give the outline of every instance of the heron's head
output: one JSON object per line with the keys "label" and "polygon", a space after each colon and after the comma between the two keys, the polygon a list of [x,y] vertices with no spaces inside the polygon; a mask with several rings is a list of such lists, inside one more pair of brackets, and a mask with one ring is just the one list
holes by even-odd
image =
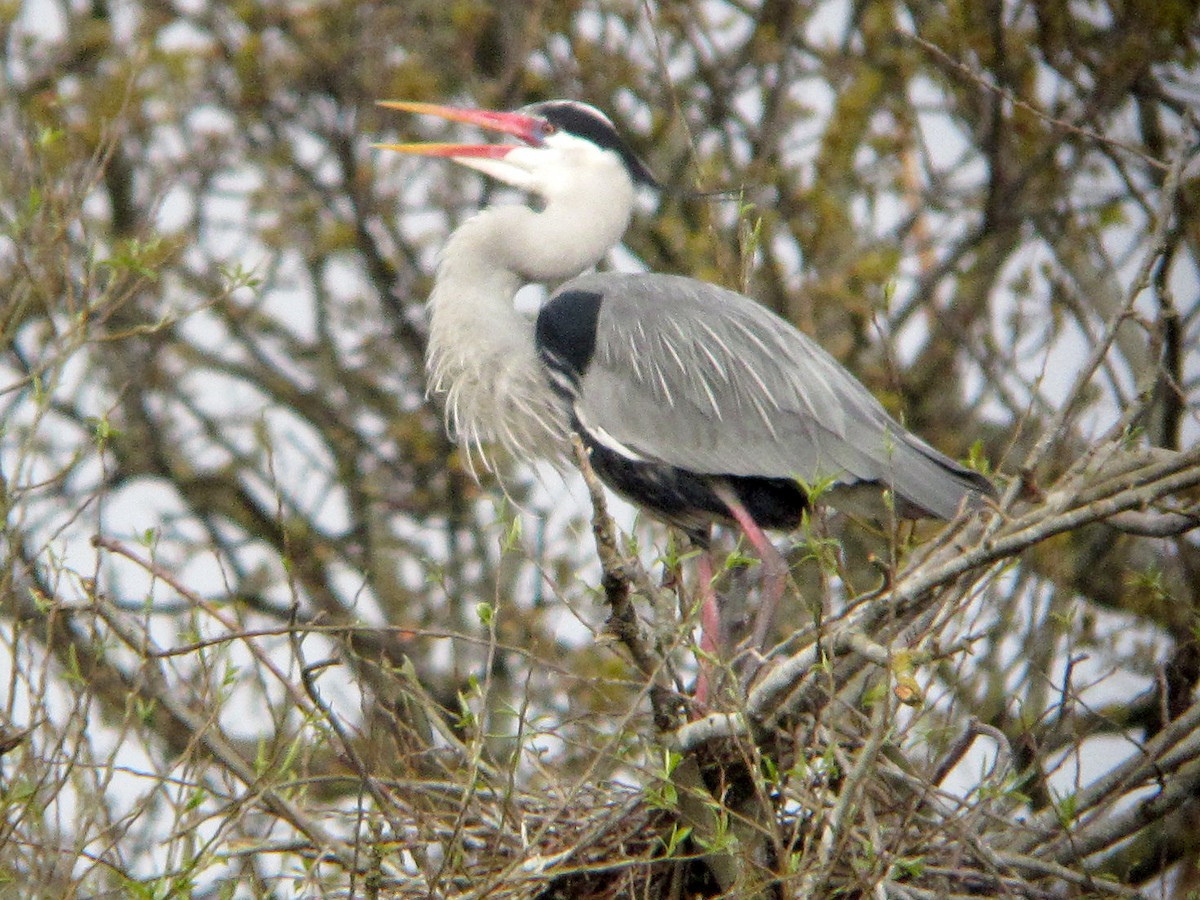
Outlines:
{"label": "heron's head", "polygon": [[514,112],[497,112],[404,101],[380,101],[380,106],[466,123],[514,137],[521,143],[493,144],[406,143],[376,145],[381,149],[449,159],[482,172],[506,184],[549,200],[586,182],[622,172],[633,182],[658,187],[653,175],[619,135],[609,118],[590,105],[568,100],[554,100],[531,105]]}

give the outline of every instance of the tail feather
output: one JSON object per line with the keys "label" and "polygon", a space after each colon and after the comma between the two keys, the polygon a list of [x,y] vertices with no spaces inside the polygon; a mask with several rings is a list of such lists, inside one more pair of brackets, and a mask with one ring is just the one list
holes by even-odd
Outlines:
{"label": "tail feather", "polygon": [[911,435],[907,435],[896,455],[894,470],[897,476],[891,480],[898,500],[931,517],[945,519],[953,518],[965,501],[967,508],[979,507],[986,499],[997,497],[997,489],[987,477],[960,464]]}

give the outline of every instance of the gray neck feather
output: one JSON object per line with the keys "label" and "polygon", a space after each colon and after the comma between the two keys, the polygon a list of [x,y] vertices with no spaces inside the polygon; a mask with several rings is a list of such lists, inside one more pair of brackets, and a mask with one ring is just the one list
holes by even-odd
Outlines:
{"label": "gray neck feather", "polygon": [[616,178],[602,166],[546,192],[546,207],[539,212],[517,205],[490,208],[469,219],[452,234],[445,249],[430,302],[431,328],[427,359],[430,392],[445,394],[448,429],[470,450],[475,449],[490,468],[485,445],[499,443],[516,456],[564,460],[570,412],[549,386],[535,346],[534,323],[514,309],[513,298],[523,283],[557,281],[574,277],[597,263],[625,232],[632,208],[633,186],[622,169]]}

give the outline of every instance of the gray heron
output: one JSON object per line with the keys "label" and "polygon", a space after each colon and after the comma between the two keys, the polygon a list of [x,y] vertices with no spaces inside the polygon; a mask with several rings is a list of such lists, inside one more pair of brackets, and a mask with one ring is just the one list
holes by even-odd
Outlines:
{"label": "gray heron", "polygon": [[[708,544],[713,524],[733,524],[742,530],[764,564],[762,597],[751,635],[751,648],[763,651],[785,586],[787,566],[763,529],[795,529],[810,501],[804,485],[829,485],[821,501],[856,507],[862,488],[890,490],[898,516],[948,519],[996,492],[988,479],[937,451],[896,422],[862,384],[808,336],[746,296],[699,280],[667,274],[587,273],[620,241],[631,219],[637,186],[658,184],[603,113],[579,101],[555,100],[504,113],[404,101],[382,101],[384,107],[470,124],[513,137],[517,142],[473,144],[416,143],[378,145],[383,149],[450,159],[528,194],[532,204],[490,205],[454,229],[443,249],[431,298],[427,366],[431,390],[444,395],[448,426],[459,440],[485,456],[496,445],[519,457],[568,461],[572,432],[580,435],[600,480],[653,516],[683,529],[700,548],[701,647],[717,651],[719,624]],[[529,282],[560,284],[534,319],[515,310],[513,297]]]}

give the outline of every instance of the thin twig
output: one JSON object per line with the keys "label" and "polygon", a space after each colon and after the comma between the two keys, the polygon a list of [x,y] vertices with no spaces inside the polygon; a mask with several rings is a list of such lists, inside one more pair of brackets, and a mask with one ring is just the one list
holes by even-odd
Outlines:
{"label": "thin twig", "polygon": [[[1074,382],[1066,395],[1067,399],[1053,421],[1032,448],[1022,466],[1022,471],[1031,471],[1053,446],[1060,441],[1077,406],[1086,395],[1086,389],[1116,339],[1119,328],[1131,318],[1137,298],[1149,287],[1154,268],[1165,252],[1176,195],[1187,155],[1182,149],[1170,166],[1160,195],[1156,220],[1137,275],[1127,291],[1124,303],[1110,315],[1103,335],[1091,348],[1088,358],[1077,373]],[[1077,465],[1085,466],[1090,455],[1086,453]]]}
{"label": "thin twig", "polygon": [[[123,542],[97,533],[92,539],[93,546],[110,551],[129,560],[157,579],[168,585],[189,603],[216,619],[230,634],[230,638],[240,638],[250,652],[261,665],[272,674],[306,715],[314,712],[305,695],[277,665],[258,643],[243,632],[238,622],[186,586],[169,570],[150,559],[145,558]],[[156,655],[166,656],[171,654],[156,651]]]}
{"label": "thin twig", "polygon": [[659,730],[669,730],[679,716],[668,699],[670,689],[663,683],[664,661],[656,656],[642,635],[632,597],[634,580],[629,573],[629,564],[617,547],[615,526],[608,512],[603,488],[591,465],[588,453],[578,435],[573,435],[572,439],[576,460],[588,489],[593,509],[592,526],[603,575],[603,588],[610,613],[607,628],[627,649],[633,662],[651,687],[651,701]]}
{"label": "thin twig", "polygon": [[924,48],[956,71],[984,89],[1001,97],[1004,101],[1060,130],[1081,136],[1099,144],[1118,148],[1139,158],[1154,168],[1164,171],[1170,170],[1169,164],[1149,154],[1140,148],[1114,139],[1109,136],[1071,122],[1048,115],[1044,110],[1033,105],[1018,97],[1009,90],[993,83],[982,73],[953,57],[944,49],[919,35],[902,32],[902,36]]}
{"label": "thin twig", "polygon": [[104,599],[98,596],[94,598],[94,609],[124,644],[143,658],[142,689],[181,726],[188,730],[198,744],[227,771],[260,797],[263,803],[276,815],[290,824],[309,839],[320,855],[335,860],[347,870],[353,870],[355,857],[354,849],[326,832],[322,826],[303,809],[266,784],[231,742],[227,739],[211,716],[201,715],[186,705],[170,684],[158,661],[143,653],[155,644],[149,634],[133,627],[128,616],[117,611]]}

